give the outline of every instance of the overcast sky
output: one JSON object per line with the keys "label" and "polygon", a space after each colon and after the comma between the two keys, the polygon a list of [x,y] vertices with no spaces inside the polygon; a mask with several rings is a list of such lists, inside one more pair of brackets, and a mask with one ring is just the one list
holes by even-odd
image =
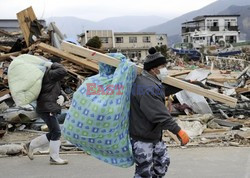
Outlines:
{"label": "overcast sky", "polygon": [[30,6],[32,6],[36,14],[37,18],[44,18],[60,16],[73,16],[89,20],[97,21],[108,17],[125,16],[131,15],[142,16],[152,15],[164,17],[170,19],[191,11],[199,9],[217,0],[0,0],[0,19],[11,19],[16,18],[16,13]]}

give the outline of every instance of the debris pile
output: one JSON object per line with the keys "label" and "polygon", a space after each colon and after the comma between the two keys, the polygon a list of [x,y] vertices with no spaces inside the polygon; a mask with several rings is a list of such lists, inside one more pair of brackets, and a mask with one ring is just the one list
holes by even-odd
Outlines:
{"label": "debris pile", "polygon": [[[201,62],[197,61],[188,62],[177,56],[169,50],[167,55],[171,58],[169,76],[188,81],[196,86],[214,91],[214,96],[220,93],[234,98],[238,100],[236,107],[231,107],[215,100],[211,99],[209,93],[206,97],[187,91],[182,91],[170,97],[166,98],[166,103],[179,124],[191,137],[191,142],[187,146],[249,146],[250,142],[250,69],[249,64],[250,48],[244,48],[244,58],[240,59],[234,58],[207,56],[205,60]],[[74,43],[66,38],[57,27],[55,23],[51,23],[48,27],[43,27],[37,20],[31,7],[22,11],[17,14],[21,32],[10,33],[0,30],[0,138],[5,136],[7,132],[25,133],[26,132],[40,134],[49,130],[42,120],[38,117],[35,111],[36,104],[35,102],[23,107],[16,106],[11,96],[8,84],[8,67],[14,58],[22,54],[31,54],[52,62],[61,62],[69,73],[62,82],[61,87],[67,99],[64,104],[62,113],[59,119],[60,124],[64,123],[65,116],[71,102],[72,95],[87,77],[97,74],[99,69],[97,61],[69,52],[60,46],[63,41]],[[172,146],[177,146],[178,140],[175,136],[166,131],[163,138]],[[71,144],[65,143],[63,146],[65,150],[74,150]],[[0,144],[8,144],[5,142],[0,142]]]}
{"label": "debris pile", "polygon": [[[18,13],[17,15],[21,31],[9,33],[2,30],[0,32],[0,137],[8,138],[10,143],[14,141],[8,137],[13,134],[15,138],[17,133],[21,133],[25,136],[25,132],[38,135],[49,130],[42,119],[38,117],[35,111],[36,101],[26,106],[21,107],[16,105],[10,93],[8,82],[8,68],[11,62],[14,58],[23,54],[28,54],[40,57],[45,60],[49,60],[52,62],[57,62],[62,63],[68,72],[68,74],[61,83],[62,90],[67,98],[64,104],[61,116],[58,118],[61,125],[64,121],[66,113],[71,101],[72,95],[85,79],[85,78],[93,75],[98,72],[98,66],[97,62],[88,60],[84,58],[73,55],[63,51],[60,48],[60,43],[64,40],[65,36],[59,30],[54,23],[51,23],[48,28],[41,26],[35,17],[32,7],[30,7]],[[8,146],[7,147],[8,141],[3,138],[0,145],[4,145],[4,151],[13,148]],[[64,143],[65,150],[72,150],[67,142],[66,147]],[[29,137],[26,137],[27,140],[21,139],[22,143],[30,139]],[[21,142],[14,140],[15,143],[20,144]]]}

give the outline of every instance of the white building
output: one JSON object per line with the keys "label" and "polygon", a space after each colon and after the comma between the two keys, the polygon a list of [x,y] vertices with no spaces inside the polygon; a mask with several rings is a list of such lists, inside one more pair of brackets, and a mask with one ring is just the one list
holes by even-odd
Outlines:
{"label": "white building", "polygon": [[240,15],[206,15],[204,16],[199,16],[193,19],[193,21],[189,21],[184,23],[182,23],[182,42],[192,43],[194,47],[195,48],[199,48],[202,46],[209,46],[220,42],[233,43],[237,43],[239,40],[239,34],[240,34],[237,23],[237,20]]}
{"label": "white building", "polygon": [[159,46],[163,45],[167,45],[167,35],[165,34],[161,34],[161,35],[151,32],[112,32],[112,30],[89,30],[79,35],[79,41],[81,45],[85,45],[88,41],[90,39],[94,37],[94,36],[98,36],[102,42],[102,50],[109,51],[116,49],[117,51],[122,53],[131,59],[143,59],[145,58],[147,54],[147,50],[151,47]]}

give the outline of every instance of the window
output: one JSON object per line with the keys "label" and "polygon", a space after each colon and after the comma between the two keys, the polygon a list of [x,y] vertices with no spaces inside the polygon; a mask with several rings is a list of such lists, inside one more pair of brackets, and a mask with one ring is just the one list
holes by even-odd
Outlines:
{"label": "window", "polygon": [[117,37],[115,38],[116,42],[117,43],[123,43],[123,37]]}
{"label": "window", "polygon": [[231,22],[231,26],[237,26],[237,22],[236,19],[232,19],[230,20]]}
{"label": "window", "polygon": [[216,27],[218,26],[218,20],[213,20],[213,26]]}
{"label": "window", "polygon": [[236,43],[237,37],[235,36],[226,36],[226,42],[229,43]]}
{"label": "window", "polygon": [[236,19],[225,19],[224,26],[226,30],[233,31],[238,31],[237,23]]}
{"label": "window", "polygon": [[150,37],[151,36],[144,36],[143,39],[143,43],[150,43],[151,42]]}
{"label": "window", "polygon": [[212,20],[207,20],[207,27],[209,30],[212,25]]}
{"label": "window", "polygon": [[220,39],[223,39],[223,36],[215,36],[215,42],[218,43],[220,42]]}
{"label": "window", "polygon": [[101,42],[104,43],[108,43],[108,37],[100,37]]}
{"label": "window", "polygon": [[129,37],[129,43],[137,43],[137,37]]}
{"label": "window", "polygon": [[216,19],[212,19],[214,20],[207,20],[207,24],[208,28],[210,26],[218,26],[218,20]]}
{"label": "window", "polygon": [[127,54],[130,59],[132,59],[132,61],[137,62],[136,60],[140,59],[141,57],[141,51],[128,51]]}
{"label": "window", "polygon": [[157,40],[162,41],[164,40],[163,36],[157,36]]}

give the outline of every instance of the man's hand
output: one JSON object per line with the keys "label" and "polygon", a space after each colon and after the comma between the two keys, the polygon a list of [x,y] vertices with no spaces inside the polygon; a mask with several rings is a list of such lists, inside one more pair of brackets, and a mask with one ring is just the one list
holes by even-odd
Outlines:
{"label": "man's hand", "polygon": [[64,97],[61,95],[59,95],[57,100],[57,104],[61,106],[63,105],[64,101]]}
{"label": "man's hand", "polygon": [[185,131],[184,130],[180,130],[177,135],[178,138],[181,142],[181,146],[182,146],[186,145],[189,141],[189,137]]}

